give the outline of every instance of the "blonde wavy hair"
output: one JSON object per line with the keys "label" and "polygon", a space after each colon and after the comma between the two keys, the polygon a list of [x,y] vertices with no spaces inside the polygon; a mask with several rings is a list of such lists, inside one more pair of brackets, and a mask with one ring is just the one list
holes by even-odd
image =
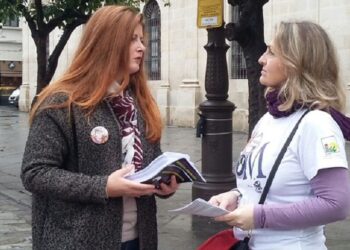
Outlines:
{"label": "blonde wavy hair", "polygon": [[[281,58],[282,62],[285,66],[287,79],[281,88],[279,94],[282,95],[285,102],[278,107],[282,111],[290,110],[293,105],[296,102],[314,109],[322,109],[327,110],[331,107],[339,111],[343,110],[345,106],[345,94],[344,87],[339,81],[339,68],[336,53],[332,42],[324,29],[317,24],[307,21],[296,21],[292,22],[282,22],[278,25],[274,41],[274,53]],[[271,91],[269,87],[266,92]]]}

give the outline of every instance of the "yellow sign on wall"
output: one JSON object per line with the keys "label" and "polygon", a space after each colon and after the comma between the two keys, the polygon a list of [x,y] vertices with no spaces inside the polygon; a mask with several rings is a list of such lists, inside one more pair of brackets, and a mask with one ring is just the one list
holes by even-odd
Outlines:
{"label": "yellow sign on wall", "polygon": [[222,25],[223,21],[223,0],[198,0],[197,20],[197,24],[198,28],[212,28],[219,27]]}

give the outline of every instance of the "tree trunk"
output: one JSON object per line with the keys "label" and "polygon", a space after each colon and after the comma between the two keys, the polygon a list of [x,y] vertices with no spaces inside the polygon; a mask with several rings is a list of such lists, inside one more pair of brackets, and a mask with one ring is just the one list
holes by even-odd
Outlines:
{"label": "tree trunk", "polygon": [[249,93],[248,101],[249,107],[249,115],[248,119],[249,127],[249,136],[250,136],[254,127],[258,121],[266,111],[266,104],[264,96],[264,92],[265,88],[264,86],[260,84],[259,79],[260,77],[261,67],[257,62],[262,53],[267,49],[265,43],[264,46],[260,45],[255,51],[245,52],[249,48],[243,49],[244,52],[247,68],[248,85]]}
{"label": "tree trunk", "polygon": [[258,63],[259,57],[263,54],[266,49],[266,45],[264,41],[264,30],[263,9],[263,5],[269,1],[267,0],[229,0],[229,3],[234,6],[238,5],[240,15],[238,23],[229,23],[226,27],[226,35],[228,40],[235,40],[242,47],[246,63],[249,92],[249,116],[248,120],[249,126],[249,137],[253,129],[257,122],[266,111],[266,104],[264,96],[264,86],[260,84],[259,79],[260,77],[261,67]]}
{"label": "tree trunk", "polygon": [[86,23],[88,19],[88,17],[82,17],[69,24],[64,28],[63,33],[60,38],[53,51],[49,57],[47,61],[47,65],[44,83],[49,84],[52,79],[57,67],[59,58],[61,54],[71,35],[76,28],[82,24]]}
{"label": "tree trunk", "polygon": [[44,34],[46,35],[39,35],[36,37],[34,39],[36,45],[37,53],[37,89],[36,94],[38,95],[42,90],[48,83],[45,80],[45,78],[47,70],[47,42],[48,34]]}

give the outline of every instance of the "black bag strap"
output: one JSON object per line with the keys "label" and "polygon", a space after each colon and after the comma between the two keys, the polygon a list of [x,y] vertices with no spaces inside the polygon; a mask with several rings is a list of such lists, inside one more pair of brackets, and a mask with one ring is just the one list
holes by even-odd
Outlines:
{"label": "black bag strap", "polygon": [[267,180],[261,196],[259,202],[259,204],[263,204],[265,202],[266,198],[267,195],[278,168],[285,153],[297,130],[299,125],[301,121],[304,117],[310,110],[307,110],[299,119],[298,121],[291,132],[282,148],[272,168]]}

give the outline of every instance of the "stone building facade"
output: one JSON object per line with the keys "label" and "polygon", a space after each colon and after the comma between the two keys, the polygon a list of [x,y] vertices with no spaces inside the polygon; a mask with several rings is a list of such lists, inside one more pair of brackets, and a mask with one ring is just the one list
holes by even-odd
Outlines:
{"label": "stone building facade", "polygon": [[14,90],[21,85],[22,81],[22,25],[20,22],[19,18],[15,17],[4,21],[4,23],[0,23],[0,105],[8,105],[8,97],[11,93]]}
{"label": "stone building facade", "polygon": [[[161,110],[164,123],[168,125],[194,127],[198,118],[198,105],[205,100],[205,72],[207,56],[204,46],[207,42],[207,31],[203,29],[198,29],[196,25],[197,7],[197,1],[179,0],[150,0],[147,5],[141,4],[141,10],[145,15],[149,36],[149,49],[148,57],[146,62],[151,74],[149,84]],[[273,34],[275,25],[280,21],[297,19],[310,20],[320,24],[327,30],[336,46],[339,55],[341,81],[347,90],[348,99],[350,99],[350,28],[350,1],[344,0],[306,0],[302,1],[286,0],[271,0],[264,6],[265,40],[268,44]],[[237,131],[247,131],[248,99],[248,84],[245,76],[244,61],[240,49],[235,45],[227,41],[231,48],[227,52],[227,59],[229,75],[229,100],[234,103],[237,107],[233,114],[233,128]],[[28,110],[28,105],[35,94],[36,64],[35,47],[31,39],[28,28],[23,28],[23,84],[20,92],[28,98],[21,98],[22,102],[20,105],[23,110]],[[60,58],[59,64],[55,77],[61,74],[71,59],[83,27],[79,27],[73,34],[63,53]],[[224,0],[224,19],[226,23],[235,19],[236,10]],[[55,45],[60,35],[58,29],[50,36],[50,44]],[[350,104],[348,100],[346,113],[350,114]],[[170,6],[164,4],[170,1]]]}

